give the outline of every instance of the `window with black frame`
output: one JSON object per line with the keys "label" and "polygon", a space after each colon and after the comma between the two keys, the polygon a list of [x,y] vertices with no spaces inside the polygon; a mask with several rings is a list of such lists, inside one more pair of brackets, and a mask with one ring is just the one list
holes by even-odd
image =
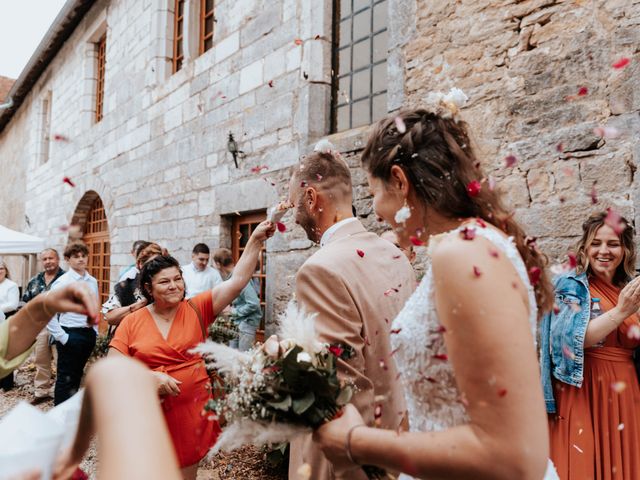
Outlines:
{"label": "window with black frame", "polygon": [[333,56],[332,131],[337,132],[370,124],[387,114],[387,77],[388,33],[387,29],[388,17],[388,0],[334,0]]}

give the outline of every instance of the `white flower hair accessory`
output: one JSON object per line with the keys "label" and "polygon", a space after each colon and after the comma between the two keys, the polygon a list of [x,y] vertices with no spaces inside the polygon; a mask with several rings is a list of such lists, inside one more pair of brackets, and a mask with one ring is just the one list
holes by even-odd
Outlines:
{"label": "white flower hair accessory", "polygon": [[329,140],[325,139],[320,139],[316,144],[313,150],[316,152],[325,153],[330,153],[336,151],[335,147]]}
{"label": "white flower hair accessory", "polygon": [[456,121],[461,108],[465,106],[469,98],[461,89],[453,87],[447,94],[440,92],[431,92],[427,95],[425,108],[430,111],[444,118],[452,118]]}

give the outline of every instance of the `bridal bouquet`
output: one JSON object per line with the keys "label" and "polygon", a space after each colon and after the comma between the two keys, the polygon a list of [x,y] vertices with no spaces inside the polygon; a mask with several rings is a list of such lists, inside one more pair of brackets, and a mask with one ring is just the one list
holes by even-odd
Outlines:
{"label": "bridal bouquet", "polygon": [[[352,395],[352,386],[340,381],[337,375],[337,358],[348,359],[352,354],[350,348],[342,345],[329,345],[318,342],[314,324],[315,315],[308,315],[291,302],[281,319],[277,336],[272,336],[264,343],[247,352],[241,352],[221,344],[208,341],[198,346],[194,351],[203,355],[208,367],[216,369],[223,378],[226,392],[223,398],[210,401],[206,408],[226,420],[226,425],[211,452],[215,454],[221,450],[230,451],[247,444],[258,446],[271,445],[287,442],[296,436],[307,433],[336,417],[343,406],[348,403]],[[369,466],[363,467],[369,478],[379,478],[384,472]]]}

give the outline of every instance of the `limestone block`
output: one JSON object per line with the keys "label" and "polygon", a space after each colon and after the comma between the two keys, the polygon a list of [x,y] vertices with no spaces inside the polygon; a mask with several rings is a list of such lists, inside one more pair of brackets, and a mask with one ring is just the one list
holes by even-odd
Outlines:
{"label": "limestone block", "polygon": [[246,47],[260,38],[269,34],[274,28],[280,24],[281,20],[281,8],[279,3],[274,2],[269,5],[269,8],[262,9],[257,16],[248,22],[240,31],[240,44],[242,47]]}
{"label": "limestone block", "polygon": [[239,31],[235,31],[223,39],[217,42],[215,46],[215,62],[218,64],[238,51],[240,47],[240,35]]}
{"label": "limestone block", "polygon": [[242,94],[247,92],[257,87],[263,83],[263,68],[264,60],[258,60],[243,68],[240,73],[239,93]]}

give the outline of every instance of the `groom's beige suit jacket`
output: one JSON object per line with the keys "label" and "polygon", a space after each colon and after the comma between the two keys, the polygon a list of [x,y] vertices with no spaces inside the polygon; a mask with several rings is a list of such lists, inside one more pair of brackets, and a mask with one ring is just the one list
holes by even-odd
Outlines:
{"label": "groom's beige suit jacket", "polygon": [[[339,376],[354,380],[357,390],[352,400],[368,425],[374,426],[374,411],[377,405],[381,406],[380,427],[388,429],[397,429],[401,425],[406,409],[402,390],[393,358],[390,342],[391,323],[416,287],[415,275],[409,261],[393,244],[366,230],[358,220],[340,226],[321,248],[304,263],[297,273],[295,290],[298,303],[309,313],[317,313],[316,327],[322,342],[349,344],[355,351],[355,356],[346,362],[339,361]],[[342,478],[353,480],[365,477],[359,469],[340,476],[335,473],[319,448],[312,441],[310,434],[294,440],[291,444],[289,478],[295,480],[299,479],[298,470],[305,462],[311,465],[311,480]]]}

